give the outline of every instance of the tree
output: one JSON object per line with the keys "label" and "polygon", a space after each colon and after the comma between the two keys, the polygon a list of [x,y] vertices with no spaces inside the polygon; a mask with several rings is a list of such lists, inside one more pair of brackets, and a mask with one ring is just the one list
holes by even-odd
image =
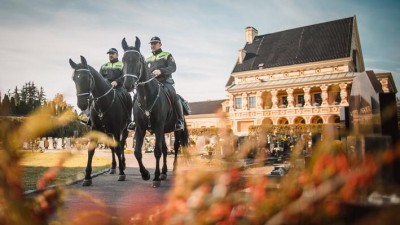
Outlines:
{"label": "tree", "polygon": [[7,114],[12,115],[16,115],[16,105],[15,98],[13,97],[11,97],[9,108],[9,113]]}
{"label": "tree", "polygon": [[12,97],[14,97],[16,105],[18,105],[20,101],[20,96],[17,86],[16,86],[13,93]]}
{"label": "tree", "polygon": [[38,94],[38,99],[40,103],[40,105],[44,105],[46,101],[45,96],[44,90],[43,87],[40,87],[40,90]]}
{"label": "tree", "polygon": [[3,99],[0,111],[0,115],[5,116],[7,116],[9,112],[10,102],[9,96],[6,93]]}

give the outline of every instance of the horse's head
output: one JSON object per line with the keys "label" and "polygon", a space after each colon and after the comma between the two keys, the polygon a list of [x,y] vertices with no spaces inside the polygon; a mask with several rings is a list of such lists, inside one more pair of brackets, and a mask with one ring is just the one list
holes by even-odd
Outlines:
{"label": "horse's head", "polygon": [[89,105],[89,98],[94,87],[94,80],[89,67],[86,60],[83,56],[79,56],[81,57],[81,62],[80,64],[76,64],[72,59],[68,59],[71,66],[74,70],[73,75],[73,81],[75,82],[77,97],[77,104],[80,109],[83,110],[87,109]]}
{"label": "horse's head", "polygon": [[124,54],[122,58],[122,61],[124,65],[123,71],[124,77],[124,86],[127,91],[132,91],[135,85],[142,77],[142,75],[145,69],[143,65],[144,61],[143,57],[140,52],[140,47],[141,43],[139,38],[137,37],[136,36],[135,46],[128,46],[127,42],[126,42],[125,38],[123,38],[122,43],[122,47],[124,50]]}

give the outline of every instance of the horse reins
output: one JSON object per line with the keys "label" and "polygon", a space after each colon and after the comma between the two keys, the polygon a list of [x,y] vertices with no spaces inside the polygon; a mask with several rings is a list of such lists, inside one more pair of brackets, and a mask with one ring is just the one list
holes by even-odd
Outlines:
{"label": "horse reins", "polygon": [[[78,97],[82,96],[89,95],[88,101],[92,101],[93,109],[98,113],[100,118],[102,118],[105,113],[110,109],[113,104],[115,100],[116,92],[113,86],[109,90],[99,97],[93,97],[92,92],[94,88],[95,80],[89,69],[77,69],[76,71],[80,72],[81,71],[87,71],[91,78],[90,81],[89,88],[91,92],[88,92],[77,94]],[[112,102],[111,103],[107,109],[105,111],[101,112],[101,110],[97,111],[95,105],[96,105],[98,100],[108,95],[113,89],[113,91],[114,93]],[[91,104],[88,104],[88,108],[90,105]]]}

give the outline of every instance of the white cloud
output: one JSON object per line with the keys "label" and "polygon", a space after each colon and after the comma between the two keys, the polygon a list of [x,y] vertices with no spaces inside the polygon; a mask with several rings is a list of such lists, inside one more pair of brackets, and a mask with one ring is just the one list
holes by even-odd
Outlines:
{"label": "white cloud", "polygon": [[[27,1],[6,1],[0,12],[0,89],[1,93],[16,86],[22,87],[25,82],[33,81],[39,86],[43,86],[49,99],[57,93],[63,93],[70,104],[75,104],[76,100],[74,84],[71,79],[72,70],[68,63],[69,57],[78,62],[81,54],[87,58],[89,64],[98,69],[107,59],[106,50],[112,46],[121,50],[121,41],[124,36],[130,44],[134,44],[134,35],[142,39],[142,53],[147,57],[150,53],[148,39],[157,34],[163,41],[163,49],[172,53],[177,61],[177,71],[174,75],[177,91],[190,101],[198,101],[208,99],[220,99],[225,97],[225,86],[237,58],[237,50],[244,46],[244,28],[250,25],[256,27],[260,34],[265,34],[354,15],[353,8],[342,5],[331,10],[333,3],[319,3],[319,1],[254,1],[246,5],[241,1],[203,1],[199,2],[179,1],[115,1],[111,4],[99,1],[67,1],[63,2],[45,0],[33,2]],[[363,32],[360,40],[365,41],[374,31],[366,20],[360,21],[365,14],[356,17]],[[369,45],[363,46],[366,64],[375,62],[375,54],[368,53]],[[398,54],[386,57],[394,62],[399,58]],[[373,63],[372,67],[382,67]],[[394,79],[399,84],[398,76]],[[374,42],[374,46],[381,44]],[[377,60],[383,60],[378,56]]]}

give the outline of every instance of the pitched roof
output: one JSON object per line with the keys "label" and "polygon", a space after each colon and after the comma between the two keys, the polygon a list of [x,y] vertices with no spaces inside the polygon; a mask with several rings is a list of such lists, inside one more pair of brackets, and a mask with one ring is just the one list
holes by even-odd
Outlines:
{"label": "pitched roof", "polygon": [[[351,52],[351,47],[354,17],[351,17],[342,19],[291,29],[274,33],[256,36],[251,44],[247,43],[243,49],[247,52],[242,64],[237,63],[234,68],[232,73],[259,69],[259,65],[263,64],[263,68],[269,68],[297,64],[349,57]],[[231,83],[229,79],[227,86]]]}
{"label": "pitched roof", "polygon": [[191,102],[190,101],[189,106],[191,110],[191,115],[205,114],[209,114],[216,113],[217,111],[222,109],[222,105],[221,105],[225,100],[226,99],[222,100],[218,100],[195,102]]}

